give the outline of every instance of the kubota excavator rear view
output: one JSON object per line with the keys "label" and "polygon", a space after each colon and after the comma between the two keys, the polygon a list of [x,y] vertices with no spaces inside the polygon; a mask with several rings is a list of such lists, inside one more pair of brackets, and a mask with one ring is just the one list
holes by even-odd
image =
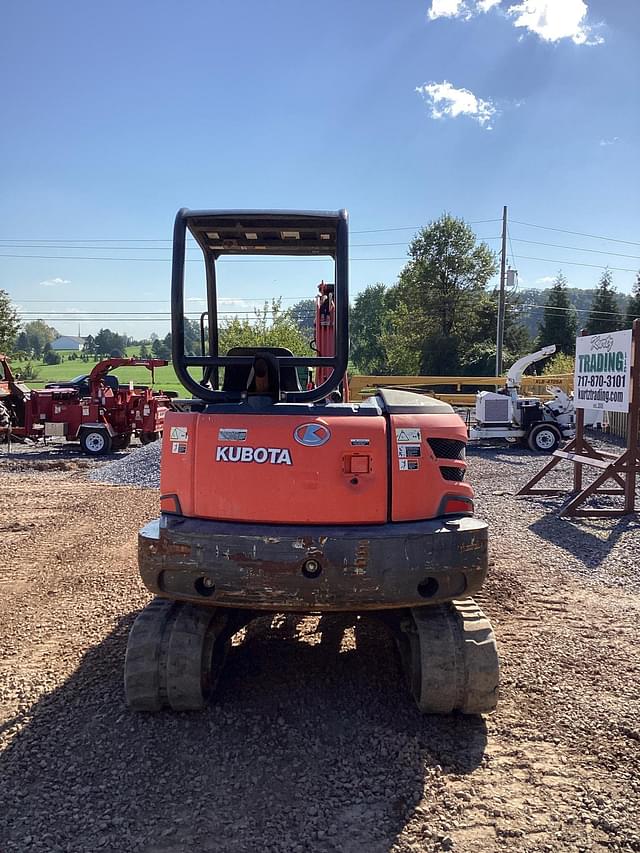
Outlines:
{"label": "kubota excavator rear view", "polygon": [[[173,402],[179,410],[166,414],[161,465],[161,517],[140,530],[138,566],[147,588],[157,596],[136,618],[129,637],[125,665],[125,691],[129,707],[141,711],[201,709],[214,691],[232,635],[252,619],[268,612],[319,613],[373,611],[395,631],[410,690],[423,713],[490,712],[497,702],[498,662],[492,626],[471,597],[481,587],[487,572],[487,525],[473,517],[473,490],[464,480],[466,428],[448,404],[414,393],[382,389],[365,402],[348,403],[345,379],[348,359],[348,222],[346,212],[232,211],[181,211],[176,216],[173,241],[172,304],[173,365],[193,399]],[[335,283],[321,286],[316,309],[316,353],[297,357],[284,348],[234,348],[222,356],[218,350],[216,259],[226,255],[327,256],[334,261]],[[206,269],[208,320],[202,355],[186,356],[184,345],[184,267],[187,230],[203,252]],[[315,370],[315,382],[299,382],[310,369]]]}

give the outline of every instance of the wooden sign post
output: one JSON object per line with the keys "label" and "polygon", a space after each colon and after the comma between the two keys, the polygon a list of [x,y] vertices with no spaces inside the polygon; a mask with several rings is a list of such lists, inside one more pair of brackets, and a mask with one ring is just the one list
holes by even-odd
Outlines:
{"label": "wooden sign post", "polygon": [[[640,426],[640,320],[636,319],[633,324],[631,339],[629,396],[627,428],[626,450],[620,455],[595,450],[584,436],[584,408],[576,407],[576,436],[564,449],[555,451],[546,466],[519,490],[518,495],[536,494],[541,495],[556,495],[565,494],[566,489],[536,488],[538,483],[564,459],[574,464],[574,472],[572,497],[560,512],[561,516],[603,517],[627,515],[636,511],[636,477],[640,472],[639,430]],[[584,508],[583,504],[593,495],[623,495],[625,505],[621,508]],[[582,480],[584,465],[600,469],[601,473],[584,489]],[[574,387],[574,400],[578,397],[580,388]],[[614,487],[604,488],[608,481],[613,481]]]}

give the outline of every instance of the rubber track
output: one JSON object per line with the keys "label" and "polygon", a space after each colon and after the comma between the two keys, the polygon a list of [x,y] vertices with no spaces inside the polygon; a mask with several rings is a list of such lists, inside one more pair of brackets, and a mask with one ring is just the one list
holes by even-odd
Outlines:
{"label": "rubber track", "polygon": [[498,696],[499,668],[495,637],[488,619],[474,600],[470,598],[441,605],[411,609],[412,624],[407,627],[410,652],[406,662],[410,666],[409,683],[419,708],[424,713],[446,714],[457,710],[467,714],[487,713],[495,709]]}
{"label": "rubber track", "polygon": [[199,710],[205,707],[216,685],[226,652],[225,615],[216,609],[169,601],[157,598],[146,606],[136,619],[130,631],[125,660],[124,682],[127,705],[134,710],[155,712],[167,707],[177,710]]}

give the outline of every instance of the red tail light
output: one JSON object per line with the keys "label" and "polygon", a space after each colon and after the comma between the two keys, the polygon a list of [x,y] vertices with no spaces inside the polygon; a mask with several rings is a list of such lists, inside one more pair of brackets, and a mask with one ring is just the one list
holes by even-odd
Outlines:
{"label": "red tail light", "polygon": [[474,515],[474,505],[472,500],[459,496],[445,497],[443,508],[442,515]]}

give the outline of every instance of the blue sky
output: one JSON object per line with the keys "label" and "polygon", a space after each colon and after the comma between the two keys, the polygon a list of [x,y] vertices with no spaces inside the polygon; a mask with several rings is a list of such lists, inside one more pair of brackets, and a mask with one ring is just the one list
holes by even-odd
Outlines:
{"label": "blue sky", "polygon": [[[91,332],[103,325],[137,335],[168,330],[168,322],[119,318],[88,320],[87,313],[167,311],[169,286],[169,261],[102,260],[98,258],[169,258],[168,242],[178,207],[349,208],[351,218],[352,294],[375,281],[395,282],[414,229],[447,210],[472,222],[478,234],[498,249],[499,221],[505,203],[511,220],[509,259],[518,270],[520,285],[544,284],[561,266],[574,286],[593,287],[603,266],[640,269],[639,160],[640,14],[636,0],[390,0],[305,2],[173,2],[50,3],[25,1],[2,8],[0,70],[4,93],[0,142],[0,283],[26,312],[71,319],[52,322],[64,333]],[[223,310],[248,310],[258,297],[283,296],[287,302],[314,294],[316,282],[330,271],[323,264],[276,262],[253,264],[228,261],[220,273]],[[635,273],[614,271],[617,289],[629,292]],[[615,242],[517,224],[526,223],[615,238]],[[191,264],[188,293],[196,300],[202,278]]]}

